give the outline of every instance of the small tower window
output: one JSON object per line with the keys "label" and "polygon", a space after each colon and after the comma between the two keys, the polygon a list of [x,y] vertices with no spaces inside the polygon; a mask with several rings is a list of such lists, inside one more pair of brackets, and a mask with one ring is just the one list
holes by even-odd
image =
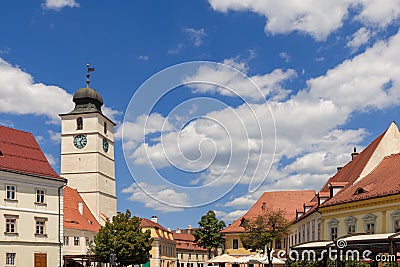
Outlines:
{"label": "small tower window", "polygon": [[83,121],[82,117],[78,117],[76,121],[77,123],[77,130],[82,130],[83,128]]}
{"label": "small tower window", "polygon": [[104,134],[107,134],[107,122],[104,122]]}

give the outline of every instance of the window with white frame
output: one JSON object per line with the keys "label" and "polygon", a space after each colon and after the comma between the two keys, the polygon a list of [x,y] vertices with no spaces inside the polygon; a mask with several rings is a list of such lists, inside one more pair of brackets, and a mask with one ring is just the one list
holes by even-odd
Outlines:
{"label": "window with white frame", "polygon": [[90,241],[89,237],[85,237],[85,240],[86,246],[90,246]]}
{"label": "window with white frame", "polygon": [[396,232],[400,232],[400,210],[397,210],[392,213],[393,227],[393,231]]}
{"label": "window with white frame", "polygon": [[69,236],[64,236],[63,241],[63,245],[68,246],[69,244]]}
{"label": "window with white frame", "polygon": [[330,230],[330,234],[331,240],[336,240],[338,236],[338,231],[339,221],[335,219],[331,219],[328,223],[328,224]]}
{"label": "window with white frame", "polygon": [[373,234],[375,233],[376,223],[376,218],[378,217],[372,214],[369,214],[365,216],[364,215],[363,220],[364,220],[365,232],[369,234]]}
{"label": "window with white frame", "polygon": [[35,218],[35,235],[44,235],[46,234],[45,229],[45,225],[47,218]]}
{"label": "window with white frame", "polygon": [[36,192],[36,203],[40,203],[41,204],[45,203],[45,190],[41,189],[37,189]]}
{"label": "window with white frame", "polygon": [[74,246],[79,246],[80,244],[80,238],[75,236],[74,239]]}
{"label": "window with white frame", "polygon": [[6,266],[15,266],[15,263],[16,253],[6,253]]}
{"label": "window with white frame", "polygon": [[356,225],[357,219],[355,217],[351,216],[345,219],[346,228],[347,232],[347,234],[352,234],[356,233]]}
{"label": "window with white frame", "polygon": [[17,233],[17,217],[6,216],[6,222],[5,233],[8,234],[13,234]]}
{"label": "window with white frame", "polygon": [[317,224],[317,240],[321,240],[321,219],[318,219]]}
{"label": "window with white frame", "polygon": [[6,185],[6,199],[9,200],[16,200],[16,186],[14,185]]}
{"label": "window with white frame", "polygon": [[308,241],[312,240],[310,238],[310,222],[307,222],[307,230],[306,228],[307,234],[307,241]]}

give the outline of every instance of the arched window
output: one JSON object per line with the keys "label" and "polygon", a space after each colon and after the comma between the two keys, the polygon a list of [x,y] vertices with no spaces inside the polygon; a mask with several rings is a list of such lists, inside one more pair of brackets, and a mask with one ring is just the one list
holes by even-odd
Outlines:
{"label": "arched window", "polygon": [[78,117],[76,121],[77,125],[77,130],[82,130],[83,128],[83,121],[82,117]]}
{"label": "arched window", "polygon": [[107,134],[107,122],[104,122],[104,134]]}

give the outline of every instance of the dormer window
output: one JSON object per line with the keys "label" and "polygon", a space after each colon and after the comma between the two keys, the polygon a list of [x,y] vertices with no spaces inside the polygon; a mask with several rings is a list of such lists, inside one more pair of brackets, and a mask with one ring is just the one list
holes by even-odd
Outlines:
{"label": "dormer window", "polygon": [[361,187],[359,188],[358,188],[354,194],[354,195],[358,195],[364,193],[368,192],[367,191]]}
{"label": "dormer window", "polygon": [[267,203],[263,202],[261,208],[263,210],[267,209],[266,208],[266,204]]}
{"label": "dormer window", "polygon": [[83,128],[83,119],[82,117],[78,117],[76,120],[77,128],[77,130],[82,130]]}

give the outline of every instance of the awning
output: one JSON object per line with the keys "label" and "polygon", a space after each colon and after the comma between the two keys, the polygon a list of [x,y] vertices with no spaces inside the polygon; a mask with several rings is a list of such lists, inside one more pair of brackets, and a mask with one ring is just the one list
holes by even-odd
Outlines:
{"label": "awning", "polygon": [[207,261],[209,263],[228,263],[233,262],[231,261],[238,259],[228,254],[222,254],[222,255],[215,257]]}

